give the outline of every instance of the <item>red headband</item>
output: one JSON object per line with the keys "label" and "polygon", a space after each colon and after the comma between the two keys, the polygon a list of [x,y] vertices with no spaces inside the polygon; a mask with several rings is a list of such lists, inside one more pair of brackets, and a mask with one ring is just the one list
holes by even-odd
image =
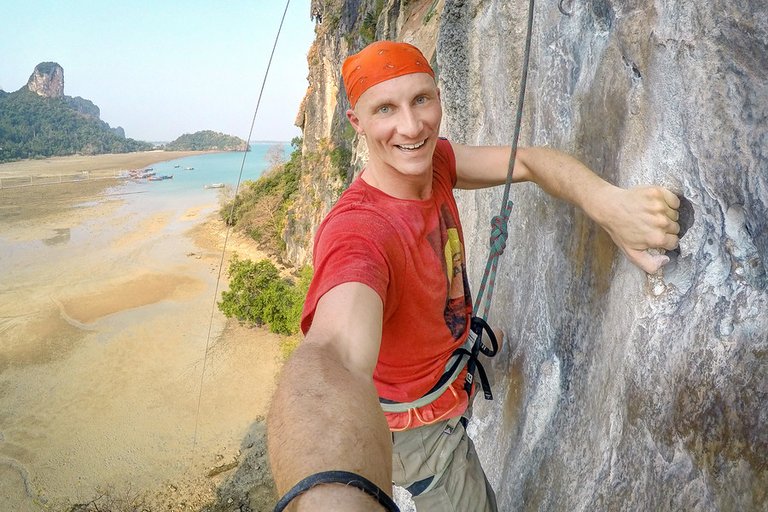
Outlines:
{"label": "red headband", "polygon": [[418,48],[407,43],[388,41],[378,41],[369,45],[358,53],[350,56],[344,62],[342,68],[342,75],[347,95],[353,109],[360,96],[369,88],[381,82],[407,74],[418,73],[426,73],[434,78],[434,73],[427,60]]}

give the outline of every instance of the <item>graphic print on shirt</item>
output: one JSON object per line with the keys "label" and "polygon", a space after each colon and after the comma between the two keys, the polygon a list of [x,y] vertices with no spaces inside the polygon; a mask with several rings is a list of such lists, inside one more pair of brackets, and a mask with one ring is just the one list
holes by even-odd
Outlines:
{"label": "graphic print on shirt", "polygon": [[465,266],[463,245],[461,240],[456,222],[447,205],[443,204],[440,209],[438,232],[433,232],[427,237],[441,260],[446,276],[447,295],[444,316],[445,321],[454,339],[458,339],[465,333],[468,308],[471,308],[471,300]]}

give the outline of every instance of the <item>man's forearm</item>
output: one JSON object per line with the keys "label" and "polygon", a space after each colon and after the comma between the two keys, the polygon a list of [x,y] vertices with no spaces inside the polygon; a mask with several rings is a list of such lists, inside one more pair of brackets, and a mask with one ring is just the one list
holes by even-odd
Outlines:
{"label": "man's forearm", "polygon": [[[370,377],[350,372],[327,346],[304,342],[284,366],[268,417],[268,436],[269,456],[277,488],[281,495],[305,477],[322,471],[341,470],[353,472],[365,477],[387,492],[391,493],[391,439],[385,418],[379,406],[375,388]],[[324,494],[324,504],[332,496],[335,510],[345,510],[344,505],[348,503],[351,511],[356,500],[364,500],[368,510],[376,510],[375,502],[359,490],[338,485],[324,485],[322,492],[310,492],[297,500],[300,510]]]}
{"label": "man's forearm", "polygon": [[599,199],[613,193],[619,193],[620,189],[604,180],[578,160],[564,153],[553,149],[542,147],[533,147],[529,148],[521,148],[518,153],[518,161],[524,165],[525,180],[535,183],[551,196],[564,200],[582,209],[591,218],[599,223],[604,225],[604,219],[608,214],[604,210],[605,203]]}
{"label": "man's forearm", "polygon": [[[601,212],[592,210],[596,202],[590,200],[596,192],[603,188],[607,193],[612,189],[618,189],[605,181],[576,159],[560,151],[543,147],[526,147],[517,149],[513,178],[514,182],[534,182],[549,194],[583,208],[588,215],[599,222]],[[506,182],[511,148],[507,146],[469,146],[453,144],[457,165],[457,188],[470,189],[482,188],[501,185]]]}
{"label": "man's forearm", "polygon": [[[516,182],[534,182],[549,194],[577,206],[607,231],[615,243],[633,263],[647,272],[654,272],[669,259],[664,256],[647,254],[646,249],[672,249],[677,246],[679,227],[677,223],[679,200],[672,192],[662,187],[649,187],[626,189],[608,183],[575,158],[556,150],[542,147],[518,148],[512,179]],[[468,146],[453,144],[457,176],[456,188],[473,189],[499,185],[506,181],[511,148],[499,146],[491,147]]]}

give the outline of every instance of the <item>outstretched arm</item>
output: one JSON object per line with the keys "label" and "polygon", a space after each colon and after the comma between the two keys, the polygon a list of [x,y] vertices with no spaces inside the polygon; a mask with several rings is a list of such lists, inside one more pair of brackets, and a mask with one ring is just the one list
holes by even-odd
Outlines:
{"label": "outstretched arm", "polygon": [[[278,492],[282,495],[303,478],[322,471],[337,470],[349,471],[363,476],[391,495],[391,437],[372,379],[380,345],[382,321],[382,301],[373,289],[358,283],[346,283],[333,288],[319,300],[312,325],[305,339],[283,368],[268,417],[268,446],[271,465]],[[358,489],[338,484],[326,484],[314,487],[290,504],[298,511],[331,510],[340,511],[379,510],[375,501]]]}
{"label": "outstretched arm", "polygon": [[[518,148],[513,177],[514,182],[530,181],[537,184],[548,194],[576,205],[607,231],[613,240],[633,264],[650,273],[655,272],[668,261],[668,257],[647,253],[648,248],[673,250],[678,244],[679,225],[677,224],[679,203],[677,196],[663,187],[642,187],[625,189],[612,185],[601,178],[573,157],[549,148]],[[481,147],[452,144],[456,157],[458,181],[457,188],[473,189],[499,185],[505,182],[510,151],[510,147]]]}

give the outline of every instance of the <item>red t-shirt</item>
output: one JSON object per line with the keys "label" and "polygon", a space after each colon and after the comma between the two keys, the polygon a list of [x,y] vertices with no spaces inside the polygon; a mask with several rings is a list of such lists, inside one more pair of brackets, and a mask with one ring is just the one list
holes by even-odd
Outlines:
{"label": "red t-shirt", "polygon": [[[301,326],[304,333],[308,331],[319,299],[334,287],[347,282],[361,282],[377,292],[383,303],[383,323],[381,347],[373,378],[380,397],[399,402],[410,402],[421,397],[435,385],[445,370],[446,363],[455,349],[464,344],[473,308],[466,273],[462,231],[452,190],[456,182],[455,156],[448,140],[439,139],[433,158],[433,178],[432,197],[426,200],[403,200],[388,195],[358,177],[345,192],[319,227],[314,246],[314,276],[304,307]],[[415,427],[462,414],[467,408],[467,397],[463,389],[463,373],[450,388],[432,404],[404,413],[385,413],[391,430],[400,430]]]}

